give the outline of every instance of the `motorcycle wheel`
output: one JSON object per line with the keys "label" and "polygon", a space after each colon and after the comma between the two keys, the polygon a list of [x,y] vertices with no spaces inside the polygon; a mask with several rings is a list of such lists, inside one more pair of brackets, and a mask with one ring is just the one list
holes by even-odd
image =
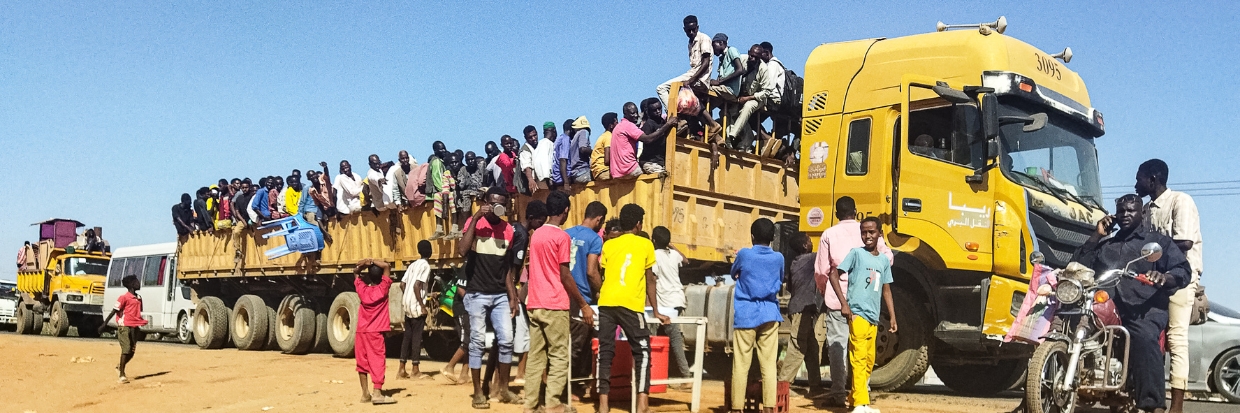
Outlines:
{"label": "motorcycle wheel", "polygon": [[1046,341],[1038,346],[1029,362],[1025,388],[1028,413],[1071,413],[1076,407],[1077,395],[1075,391],[1064,392],[1057,388],[1064,382],[1069,358],[1067,343],[1055,341]]}

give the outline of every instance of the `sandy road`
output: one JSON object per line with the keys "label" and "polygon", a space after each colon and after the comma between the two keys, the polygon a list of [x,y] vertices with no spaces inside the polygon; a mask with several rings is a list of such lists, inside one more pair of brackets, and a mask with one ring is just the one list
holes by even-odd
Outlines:
{"label": "sandy road", "polygon": [[[179,344],[140,342],[137,355],[127,370],[133,382],[117,385],[114,367],[120,350],[113,339],[54,338],[49,336],[22,336],[0,332],[0,369],[5,376],[0,405],[0,412],[163,412],[167,411],[258,412],[316,412],[471,412],[468,385],[453,386],[441,379],[415,381],[394,379],[398,361],[389,359],[387,390],[399,403],[390,407],[359,404],[360,391],[352,360],[323,355],[287,356],[274,351],[250,352],[228,349],[209,351]],[[875,403],[885,413],[924,412],[967,412],[971,413],[1010,412],[1019,402],[1015,393],[996,398],[971,398],[948,395],[942,387],[923,387],[911,393],[879,394]],[[672,391],[651,396],[653,410],[659,412],[688,412],[690,392]],[[703,392],[703,412],[723,412],[723,386],[721,381],[706,381]],[[814,409],[809,399],[793,395],[792,412],[824,411]],[[522,407],[492,403],[491,412],[520,412]],[[423,361],[423,371],[438,372],[443,363]],[[591,405],[577,404],[580,412],[594,412]],[[92,360],[87,362],[72,362],[75,358]]]}

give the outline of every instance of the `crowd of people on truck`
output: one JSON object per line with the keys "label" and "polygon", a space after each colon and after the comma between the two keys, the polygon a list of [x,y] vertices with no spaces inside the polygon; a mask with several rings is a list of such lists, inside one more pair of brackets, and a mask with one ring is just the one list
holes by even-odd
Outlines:
{"label": "crowd of people on truck", "polygon": [[[651,331],[668,337],[676,373],[689,376],[682,331],[670,322],[685,310],[685,298],[678,271],[688,261],[670,242],[671,232],[659,225],[646,234],[645,211],[636,204],[624,205],[611,221],[606,205],[592,201],[578,225],[565,229],[572,187],[595,181],[667,174],[666,140],[673,126],[685,137],[710,144],[712,168],[719,166],[720,149],[753,151],[794,164],[799,143],[777,120],[769,133],[761,123],[788,113],[800,92],[768,42],[753,44],[742,56],[722,32],[710,37],[700,31],[695,15],[683,19],[689,52],[689,70],[657,86],[655,97],[623,104],[620,113],[608,112],[600,118],[603,133],[591,144],[593,129],[585,115],[557,123],[525,126],[521,141],[507,135],[486,144],[481,156],[436,142],[425,165],[401,150],[395,163],[371,154],[365,176],[354,172],[349,161],[341,161],[334,180],[324,161],[304,176],[296,169],[289,176],[224,180],[182,198],[171,210],[178,236],[200,231],[240,230],[266,221],[300,214],[308,222],[317,226],[346,215],[432,205],[437,224],[430,240],[458,239],[459,255],[466,257],[465,275],[456,281],[452,307],[462,345],[440,375],[454,384],[473,383],[472,407],[487,409],[491,400],[524,404],[526,411],[565,411],[574,377],[609,377],[619,331],[624,333],[635,361],[639,411],[646,411],[650,384]],[[809,395],[821,407],[851,407],[854,412],[871,413],[868,380],[874,365],[877,330],[898,331],[890,289],[893,254],[882,238],[883,222],[875,217],[858,220],[854,199],[844,196],[835,201],[837,224],[823,232],[816,252],[803,232],[790,237],[792,258],[770,249],[776,226],[765,217],[751,223],[752,247],[738,251],[730,276],[735,280],[730,410],[739,411],[744,404],[751,362],[758,361],[764,411],[774,411],[778,381],[792,381],[803,366],[809,366]],[[1166,332],[1171,359],[1172,411],[1181,412],[1187,373],[1186,320],[1201,272],[1201,240],[1196,209],[1190,196],[1166,188],[1167,164],[1154,158],[1138,168],[1136,193],[1116,200],[1117,215],[1105,217],[1073,259],[1093,268],[1133,258],[1133,244],[1152,240],[1172,246],[1150,274],[1155,286],[1122,283],[1117,297],[1124,324],[1132,333],[1132,367],[1129,371],[1135,406],[1151,412],[1164,408],[1163,357],[1157,338]],[[392,282],[389,263],[367,259],[356,265],[356,288],[362,298],[356,352],[364,403],[393,403],[378,391],[384,383],[382,332],[387,331],[387,287]],[[422,258],[404,273],[405,327],[398,375],[402,378],[427,378],[418,367],[422,328],[427,313],[430,243],[424,240],[417,245]],[[780,367],[777,326],[784,321],[776,295],[785,284],[791,294],[787,312],[793,335]],[[677,106],[679,117],[664,114],[675,83],[701,103],[695,108]],[[511,196],[546,192],[546,201],[530,201],[521,218],[509,212]],[[593,388],[600,411],[608,411],[610,380],[602,379]],[[824,346],[831,367],[831,388],[823,388],[817,365]],[[496,333],[485,373],[482,368],[488,325]],[[915,152],[937,156],[928,136],[918,136]],[[513,362],[517,360],[517,384],[524,384],[524,397],[509,387]],[[815,327],[826,324],[826,340],[816,338]],[[729,120],[714,119],[715,107]],[[596,359],[590,340],[598,339]]]}
{"label": "crowd of people on truck", "polygon": [[[364,175],[354,171],[349,161],[341,161],[334,178],[325,161],[305,173],[295,168],[286,176],[221,179],[215,184],[197,189],[193,196],[186,192],[172,209],[173,223],[179,237],[198,231],[235,231],[275,219],[298,215],[316,226],[337,217],[368,211],[401,210],[430,202],[436,218],[435,238],[461,238],[460,223],[467,218],[476,199],[491,186],[501,187],[511,194],[531,195],[550,189],[572,190],[573,185],[613,179],[633,179],[644,174],[662,176],[668,174],[666,141],[674,126],[680,137],[708,142],[711,147],[711,166],[718,167],[721,149],[758,153],[794,164],[797,160],[795,130],[785,122],[775,122],[770,132],[761,123],[769,118],[784,118],[800,109],[784,107],[785,95],[800,93],[784,79],[795,76],[772,53],[774,48],[768,41],[752,45],[744,56],[728,44],[728,35],[718,32],[712,38],[699,31],[697,17],[686,16],[683,29],[689,38],[690,70],[656,87],[657,97],[622,104],[620,113],[608,112],[600,117],[602,131],[592,143],[594,128],[586,116],[542,124],[541,139],[535,125],[524,127],[521,141],[508,135],[486,143],[481,156],[472,151],[450,150],[441,140],[433,143],[427,162],[421,165],[404,150],[397,153],[397,162],[383,161],[378,154],[370,155]],[[673,83],[684,84],[679,94],[701,97],[696,107],[678,107],[681,116],[667,116],[668,101]],[[714,108],[720,108],[720,121],[713,117]],[[725,132],[721,120],[731,119]],[[711,76],[717,59],[717,76]]]}

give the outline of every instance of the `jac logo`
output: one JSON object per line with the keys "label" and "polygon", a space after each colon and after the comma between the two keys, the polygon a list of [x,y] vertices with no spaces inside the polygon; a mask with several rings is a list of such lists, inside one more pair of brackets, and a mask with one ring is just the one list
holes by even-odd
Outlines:
{"label": "jac logo", "polygon": [[1062,74],[1060,70],[1058,62],[1056,62],[1054,58],[1045,57],[1035,52],[1035,57],[1038,62],[1038,70],[1058,80],[1062,80]]}

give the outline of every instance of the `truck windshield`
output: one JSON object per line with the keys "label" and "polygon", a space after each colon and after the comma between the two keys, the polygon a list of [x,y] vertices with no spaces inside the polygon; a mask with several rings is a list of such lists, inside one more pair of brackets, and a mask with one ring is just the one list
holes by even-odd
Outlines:
{"label": "truck windshield", "polygon": [[1091,135],[1075,121],[1052,109],[1033,104],[1014,98],[1000,99],[1000,116],[1028,116],[1035,113],[1046,113],[1048,119],[1045,127],[1036,131],[1024,132],[1020,123],[1004,125],[1000,130],[1003,153],[1001,165],[1004,175],[1021,185],[1062,198],[1074,199],[1100,209],[1102,204],[1096,150]]}
{"label": "truck windshield", "polygon": [[87,258],[69,258],[64,261],[65,265],[65,274],[70,275],[106,275],[109,261],[105,259]]}

